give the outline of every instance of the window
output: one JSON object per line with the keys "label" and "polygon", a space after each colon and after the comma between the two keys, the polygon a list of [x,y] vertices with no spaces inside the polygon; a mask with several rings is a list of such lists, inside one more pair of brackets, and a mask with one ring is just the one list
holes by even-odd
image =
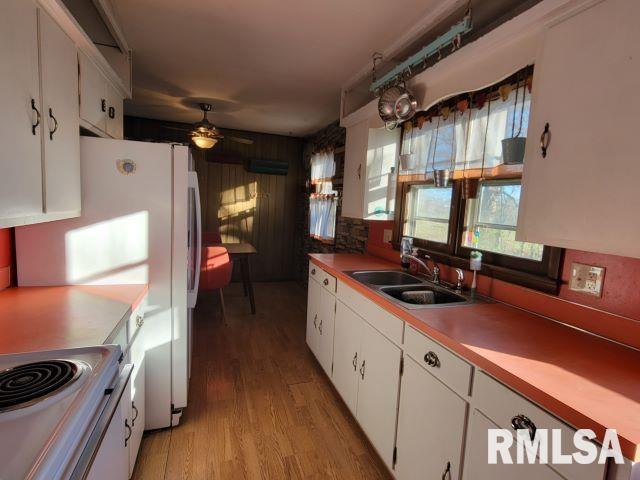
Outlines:
{"label": "window", "polygon": [[515,236],[521,187],[520,180],[512,180],[508,181],[485,181],[480,184],[477,199],[466,200],[464,221],[461,244],[465,247],[537,261],[541,261],[543,256],[543,245],[516,241]]}
{"label": "window", "polygon": [[452,188],[436,188],[430,185],[411,185],[408,192],[407,205],[405,209],[405,219],[403,235],[416,238],[446,244],[448,240],[452,194]]}
{"label": "window", "polygon": [[335,235],[337,200],[337,193],[333,188],[332,180],[335,173],[335,167],[334,152],[330,150],[315,153],[311,159],[311,182],[314,191],[310,194],[309,217],[309,228],[310,236],[324,242],[329,243],[334,241]]}

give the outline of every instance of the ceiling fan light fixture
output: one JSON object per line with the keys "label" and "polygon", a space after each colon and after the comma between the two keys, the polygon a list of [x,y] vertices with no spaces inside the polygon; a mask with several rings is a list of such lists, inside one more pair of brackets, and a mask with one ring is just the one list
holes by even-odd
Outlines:
{"label": "ceiling fan light fixture", "polygon": [[191,133],[193,143],[198,147],[202,149],[209,149],[215,146],[219,139],[223,138],[223,136],[211,122],[210,123],[207,117],[207,112],[211,110],[211,104],[200,103],[200,107],[203,112],[203,119],[194,125],[194,129]]}
{"label": "ceiling fan light fixture", "polygon": [[215,146],[218,140],[205,134],[197,134],[192,136],[192,140],[195,145],[199,148],[204,149],[209,149]]}

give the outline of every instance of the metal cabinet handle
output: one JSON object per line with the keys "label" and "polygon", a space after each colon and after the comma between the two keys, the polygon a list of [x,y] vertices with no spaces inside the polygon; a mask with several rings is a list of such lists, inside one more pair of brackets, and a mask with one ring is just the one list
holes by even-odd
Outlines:
{"label": "metal cabinet handle", "polygon": [[135,422],[139,415],[139,412],[136,406],[134,401],[132,401],[132,408],[135,413],[135,415],[132,419],[132,427],[135,426]]}
{"label": "metal cabinet handle", "polygon": [[328,286],[329,282],[329,280],[325,278],[323,282],[324,285],[327,286]]}
{"label": "metal cabinet handle", "polygon": [[31,126],[32,128],[32,134],[36,136],[36,128],[40,125],[41,115],[35,104],[35,101],[32,97],[31,102],[31,106],[32,110],[36,113],[36,121],[34,125],[33,122]]}
{"label": "metal cabinet handle", "polygon": [[537,430],[535,423],[526,416],[521,414],[514,416],[511,420],[511,425],[514,430],[520,430],[525,429],[529,431],[530,437],[533,441]]}
{"label": "metal cabinet handle", "polygon": [[53,130],[50,130],[50,140],[53,140],[53,136],[56,131],[57,131],[58,127],[58,122],[52,112],[52,108],[49,108],[49,116],[54,122],[54,126]]}
{"label": "metal cabinet handle", "polygon": [[442,475],[442,480],[451,480],[451,465],[448,461],[445,469]]}
{"label": "metal cabinet handle", "polygon": [[102,98],[104,99],[101,99],[101,110],[102,112],[106,112],[107,108],[106,103],[106,99]]}
{"label": "metal cabinet handle", "polygon": [[352,362],[353,367],[354,369],[354,373],[357,369],[357,358],[358,354],[359,353],[355,352]]}
{"label": "metal cabinet handle", "polygon": [[314,320],[314,328],[317,328],[317,319],[318,315],[316,314],[315,313]]}
{"label": "metal cabinet handle", "polygon": [[125,419],[125,427],[127,430],[127,435],[125,438],[125,448],[128,444],[128,440],[129,441],[132,435],[132,430],[128,423],[128,419]]}
{"label": "metal cabinet handle", "polygon": [[321,319],[319,325],[319,332],[322,336],[322,329],[323,323],[323,319]]}
{"label": "metal cabinet handle", "polygon": [[546,158],[548,146],[549,146],[551,136],[549,127],[549,123],[546,123],[543,131],[540,138],[540,143],[541,153],[543,158]]}
{"label": "metal cabinet handle", "polygon": [[360,369],[360,373],[362,380],[364,380],[365,372],[365,360],[363,360]]}
{"label": "metal cabinet handle", "polygon": [[115,108],[111,106],[108,110],[108,115],[110,119],[114,119],[115,117]]}
{"label": "metal cabinet handle", "polygon": [[137,315],[136,318],[136,325],[139,329],[144,323],[144,317],[140,316],[142,315]]}
{"label": "metal cabinet handle", "polygon": [[361,179],[362,164],[359,164],[357,169],[357,173],[358,179]]}
{"label": "metal cabinet handle", "polygon": [[440,362],[438,357],[436,353],[432,351],[430,351],[424,356],[424,360],[426,364],[432,367],[438,367],[440,366]]}
{"label": "metal cabinet handle", "polygon": [[316,270],[314,267],[311,271],[311,274],[314,275],[316,274]]}

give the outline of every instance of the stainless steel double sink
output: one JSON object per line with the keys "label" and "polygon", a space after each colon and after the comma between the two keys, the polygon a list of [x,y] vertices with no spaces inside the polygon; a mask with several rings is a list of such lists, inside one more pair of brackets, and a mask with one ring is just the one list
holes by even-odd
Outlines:
{"label": "stainless steel double sink", "polygon": [[408,309],[418,309],[470,304],[477,303],[476,299],[441,284],[436,284],[426,279],[400,271],[390,270],[388,271],[360,271],[344,272],[355,280],[376,291],[393,302]]}

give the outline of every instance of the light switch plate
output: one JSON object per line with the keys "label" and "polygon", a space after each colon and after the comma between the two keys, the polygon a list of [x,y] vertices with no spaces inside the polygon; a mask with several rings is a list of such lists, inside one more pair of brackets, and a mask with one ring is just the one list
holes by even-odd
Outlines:
{"label": "light switch plate", "polygon": [[605,268],[573,262],[571,265],[571,274],[569,284],[570,290],[594,296],[601,297],[605,272]]}
{"label": "light switch plate", "polygon": [[384,229],[383,236],[383,241],[386,243],[390,243],[392,240],[392,229]]}

